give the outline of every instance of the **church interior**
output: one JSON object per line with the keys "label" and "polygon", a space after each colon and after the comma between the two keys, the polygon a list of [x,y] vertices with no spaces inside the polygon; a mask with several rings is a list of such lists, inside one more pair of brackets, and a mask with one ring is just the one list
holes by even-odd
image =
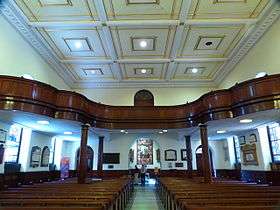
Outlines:
{"label": "church interior", "polygon": [[0,5],[0,210],[7,210],[206,210],[275,210],[280,208],[280,1],[274,0],[31,0],[1,0]]}

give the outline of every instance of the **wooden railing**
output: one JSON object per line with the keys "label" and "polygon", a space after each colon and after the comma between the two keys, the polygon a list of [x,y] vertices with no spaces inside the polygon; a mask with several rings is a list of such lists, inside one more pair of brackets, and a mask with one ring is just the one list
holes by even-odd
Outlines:
{"label": "wooden railing", "polygon": [[95,127],[112,129],[143,128],[184,128],[193,126],[209,121],[235,117],[256,112],[280,108],[280,74],[277,74],[247,81],[236,85],[228,89],[213,91],[203,95],[197,100],[193,102],[181,105],[173,106],[149,106],[145,107],[129,106],[113,106],[97,103],[88,99],[84,95],[69,91],[59,90],[49,85],[36,81],[29,80],[22,78],[7,76],[0,76],[0,110],[17,110],[34,113],[60,119],[72,120],[90,124]]}

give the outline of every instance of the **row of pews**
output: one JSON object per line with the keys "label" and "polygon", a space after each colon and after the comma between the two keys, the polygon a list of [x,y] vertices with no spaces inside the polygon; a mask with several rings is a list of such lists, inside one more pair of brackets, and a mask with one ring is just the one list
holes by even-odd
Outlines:
{"label": "row of pews", "polygon": [[203,183],[201,179],[197,178],[192,179],[169,177],[164,177],[157,180],[156,187],[157,192],[166,210],[273,210],[280,209],[280,187],[256,184],[252,183],[246,183],[239,181],[228,181],[216,180],[210,184]]}
{"label": "row of pews", "polygon": [[30,185],[24,185],[19,188],[13,188],[0,192],[0,209],[3,210],[44,210],[107,210],[124,210],[129,198],[133,192],[133,181],[129,178],[116,178],[118,179],[98,180],[92,180],[85,184],[76,184],[76,179],[68,179],[63,181],[59,181]]}

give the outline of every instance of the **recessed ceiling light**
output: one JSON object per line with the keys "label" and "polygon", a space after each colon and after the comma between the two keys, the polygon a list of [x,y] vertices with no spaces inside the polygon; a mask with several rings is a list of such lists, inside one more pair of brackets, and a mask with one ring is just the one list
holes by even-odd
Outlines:
{"label": "recessed ceiling light", "polygon": [[124,133],[125,133],[125,130],[122,130],[119,132]]}
{"label": "recessed ceiling light", "polygon": [[90,70],[91,75],[92,74],[96,74],[96,70]]}
{"label": "recessed ceiling light", "polygon": [[192,68],[192,73],[197,73],[198,71],[198,69],[196,68]]}
{"label": "recessed ceiling light", "polygon": [[45,120],[41,120],[36,122],[39,124],[44,125],[48,125],[49,123],[50,122]]}
{"label": "recessed ceiling light", "polygon": [[128,131],[125,131],[125,134],[128,134]]}
{"label": "recessed ceiling light", "polygon": [[77,49],[79,49],[83,46],[82,45],[81,41],[76,41],[75,44],[74,44]]}
{"label": "recessed ceiling light", "polygon": [[69,131],[64,132],[65,135],[72,135],[73,133]]}
{"label": "recessed ceiling light", "polygon": [[257,73],[255,77],[258,78],[266,76],[268,74],[265,72],[260,72],[258,73]]}
{"label": "recessed ceiling light", "polygon": [[163,131],[159,131],[159,134],[163,134]]}
{"label": "recessed ceiling light", "polygon": [[165,129],[161,131],[165,132],[163,133],[167,133],[169,131]]}
{"label": "recessed ceiling light", "polygon": [[244,119],[240,120],[240,123],[250,123],[254,120],[250,119]]}
{"label": "recessed ceiling light", "polygon": [[141,69],[141,73],[144,74],[148,73],[147,72],[147,70],[145,69]]}
{"label": "recessed ceiling light", "polygon": [[33,80],[33,77],[31,75],[27,74],[23,74],[22,77],[26,79]]}
{"label": "recessed ceiling light", "polygon": [[206,46],[210,46],[214,43],[210,41],[209,41],[205,43]]}
{"label": "recessed ceiling light", "polygon": [[217,133],[220,134],[226,133],[226,130],[217,130]]}
{"label": "recessed ceiling light", "polygon": [[147,41],[143,40],[140,42],[140,47],[145,48],[147,47]]}

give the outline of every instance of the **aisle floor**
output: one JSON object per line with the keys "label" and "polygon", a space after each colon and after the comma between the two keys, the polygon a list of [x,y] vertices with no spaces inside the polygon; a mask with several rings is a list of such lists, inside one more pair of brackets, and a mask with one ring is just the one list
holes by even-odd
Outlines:
{"label": "aisle floor", "polygon": [[155,186],[153,185],[147,185],[143,187],[141,186],[135,186],[135,193],[133,197],[131,199],[126,209],[127,210],[164,210],[164,209],[161,204],[160,200],[158,200],[158,198],[155,193]]}

